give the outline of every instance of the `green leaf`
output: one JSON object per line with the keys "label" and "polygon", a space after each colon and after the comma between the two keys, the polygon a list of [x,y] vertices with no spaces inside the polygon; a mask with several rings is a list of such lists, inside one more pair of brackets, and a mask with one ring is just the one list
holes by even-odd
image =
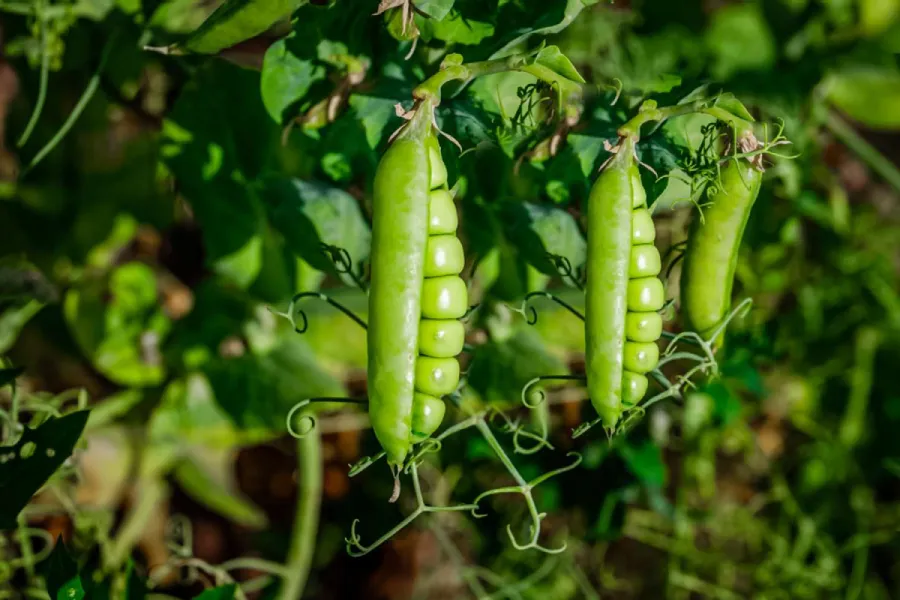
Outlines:
{"label": "green leaf", "polygon": [[494,25],[488,22],[465,18],[460,12],[455,10],[441,21],[436,21],[431,19],[417,20],[421,34],[422,39],[426,41],[438,40],[448,43],[467,45],[477,45],[494,34]]}
{"label": "green leaf", "polygon": [[65,319],[77,343],[99,371],[111,380],[122,385],[149,386],[158,384],[165,378],[165,367],[159,350],[171,324],[158,305],[156,276],[152,269],[143,263],[133,262],[122,265],[114,270],[107,279],[87,280],[77,287],[71,288],[65,296],[63,306]]}
{"label": "green leaf", "polygon": [[[371,232],[356,200],[345,191],[319,182],[308,182],[297,179],[269,179],[263,192],[271,209],[272,223],[283,235],[289,249],[316,269],[339,275],[334,263],[323,250],[323,244],[344,249],[352,261],[354,271],[358,274],[369,255]],[[342,280],[353,286],[353,280],[348,273],[340,273]]]}
{"label": "green leaf", "polygon": [[740,419],[742,412],[742,407],[740,399],[720,380],[716,380],[699,390],[713,398],[715,408],[714,413],[720,423],[725,427]]}
{"label": "green leaf", "polygon": [[173,446],[184,450],[189,445],[218,449],[230,449],[236,446],[268,441],[273,433],[267,428],[252,427],[242,429],[236,426],[228,414],[220,407],[211,384],[204,374],[195,372],[172,382],[166,388],[160,402],[154,409],[148,424],[148,437],[153,444]]}
{"label": "green leaf", "polygon": [[715,98],[715,106],[722,108],[739,118],[752,122],[755,120],[743,103],[732,93],[724,93]]}
{"label": "green leaf", "polygon": [[874,129],[891,131],[900,129],[900,72],[895,69],[860,68],[832,73],[823,84],[828,100],[835,106],[853,119],[866,126]]}
{"label": "green leaf", "polygon": [[0,369],[0,388],[10,384],[14,384],[15,380],[24,373],[26,369],[23,367],[16,367],[12,368],[8,368]]}
{"label": "green leaf", "polygon": [[565,363],[559,356],[549,353],[541,337],[528,325],[517,318],[517,323],[503,341],[492,341],[479,347],[469,373],[468,382],[485,402],[508,406],[520,403],[521,391],[524,385],[535,377],[543,375],[566,373]]}
{"label": "green leaf", "polygon": [[[353,94],[349,99],[349,105],[352,110],[354,118],[362,125],[369,147],[373,150],[377,149],[387,137],[388,125],[396,120],[395,104],[407,104],[410,97],[411,88],[407,83],[401,80],[390,78],[386,78],[378,81],[372,89],[362,93]],[[399,119],[394,125],[400,127]]]}
{"label": "green leaf", "polygon": [[235,358],[223,358],[210,363],[204,368],[215,394],[216,402],[227,414],[240,431],[261,432],[274,436],[283,434],[286,429],[286,416],[295,403],[302,399],[320,396],[340,396],[344,394],[342,387],[333,377],[324,371],[312,351],[303,339],[292,331],[285,330],[285,336],[277,347],[266,353],[248,354]]}
{"label": "green leaf", "polygon": [[291,45],[297,38],[297,33],[291,35],[272,44],[265,53],[260,81],[262,100],[270,116],[278,123],[282,123],[286,116],[294,116],[286,114],[289,108],[303,100],[314,83],[324,80],[326,75],[325,68],[291,50]]}
{"label": "green leaf", "polygon": [[741,3],[728,5],[715,11],[706,33],[706,44],[710,52],[712,61],[711,69],[713,76],[720,80],[728,78],[745,71],[763,71],[773,66],[777,56],[775,39],[764,17],[761,6],[755,3]]}
{"label": "green leaf", "polygon": [[626,444],[621,447],[620,452],[629,469],[641,482],[645,487],[660,488],[665,484],[666,476],[666,466],[662,459],[661,449],[651,441],[646,441],[638,445]]}
{"label": "green leaf", "polygon": [[534,60],[535,63],[546,67],[555,73],[567,79],[580,83],[585,83],[585,81],[575,68],[569,59],[561,52],[557,46],[546,46],[540,50]]}
{"label": "green leaf", "polygon": [[0,530],[16,528],[18,515],[36,493],[71,454],[88,420],[88,411],[76,411],[60,418],[49,419],[35,429],[25,427],[21,437],[14,446],[0,446]]}
{"label": "green leaf", "polygon": [[214,451],[201,447],[194,447],[176,467],[174,473],[175,479],[185,493],[214,512],[243,527],[262,528],[267,524],[266,514],[240,493],[233,471],[234,467],[234,453],[232,448]]}
{"label": "green leaf", "polygon": [[40,571],[45,580],[47,591],[53,600],[80,600],[86,596],[79,576],[79,571],[77,563],[70,555],[62,538],[58,537],[50,554],[40,565]]}
{"label": "green leaf", "polygon": [[502,8],[496,20],[500,29],[494,40],[489,55],[483,58],[500,58],[511,54],[526,41],[533,36],[547,36],[558,33],[570,25],[585,7],[597,3],[593,0],[568,0],[564,3],[560,2],[544,3],[539,2],[529,3],[508,2],[502,3]]}
{"label": "green leaf", "polygon": [[12,347],[23,327],[39,312],[44,308],[45,304],[36,300],[31,300],[26,303],[19,306],[12,306],[0,312],[0,354],[5,354]]}
{"label": "green leaf", "polygon": [[415,4],[416,8],[430,16],[434,20],[439,21],[443,20],[453,7],[456,0],[418,0]]}
{"label": "green leaf", "polygon": [[[465,96],[439,107],[436,112],[436,117],[441,130],[456,139],[466,150],[486,143],[493,143],[495,138],[494,133],[497,123],[495,118],[475,103]],[[458,153],[458,149],[452,148],[452,153]]]}
{"label": "green leaf", "polygon": [[164,127],[163,158],[176,178],[180,190],[189,201],[197,221],[202,228],[207,260],[214,270],[245,289],[254,281],[262,266],[262,236],[265,226],[265,212],[250,184],[267,165],[276,144],[276,126],[266,112],[259,95],[259,76],[247,70],[217,62],[199,73],[181,95]]}
{"label": "green leaf", "polygon": [[195,597],[195,600],[233,600],[237,589],[236,584],[230,584],[228,585],[222,586],[206,590],[199,595]]}
{"label": "green leaf", "polygon": [[[546,275],[557,276],[560,271],[549,255],[553,255],[564,258],[568,263],[574,276],[583,265],[586,258],[586,242],[581,233],[575,220],[568,212],[555,207],[531,203],[509,202],[504,205],[501,212],[506,237],[513,243],[527,262]],[[573,285],[572,281],[566,278],[566,284]]]}
{"label": "green leaf", "polygon": [[184,48],[194,53],[205,54],[216,54],[225,49],[256,36],[268,29],[278,20],[289,15],[292,11],[306,2],[306,0],[227,0],[219,6],[201,26],[176,47]]}

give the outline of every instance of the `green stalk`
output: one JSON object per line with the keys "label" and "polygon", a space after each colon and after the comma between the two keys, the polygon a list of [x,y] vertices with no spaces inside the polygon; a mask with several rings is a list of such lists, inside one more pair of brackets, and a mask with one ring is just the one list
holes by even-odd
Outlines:
{"label": "green stalk", "polygon": [[413,90],[413,97],[419,100],[428,100],[435,106],[439,105],[441,98],[441,89],[444,85],[453,81],[468,81],[480,76],[512,71],[517,71],[531,74],[540,80],[557,87],[561,99],[579,95],[581,89],[581,85],[571,80],[562,77],[545,66],[529,62],[529,56],[518,54],[504,58],[464,64],[446,64],[434,75],[427,79]]}
{"label": "green stalk", "polygon": [[323,471],[320,436],[317,429],[313,429],[309,434],[297,440],[298,464],[298,494],[295,517],[290,546],[286,563],[285,576],[277,600],[299,600],[307,583],[312,561],[317,533],[323,485]]}
{"label": "green stalk", "polygon": [[860,330],[857,334],[855,342],[855,364],[851,374],[850,393],[845,413],[840,426],[839,437],[844,446],[849,448],[855,446],[861,439],[866,423],[866,414],[873,381],[874,362],[881,337],[877,329],[867,327]]}
{"label": "green stalk", "polygon": [[850,125],[835,113],[821,107],[818,116],[823,119],[825,127],[839,140],[896,190],[900,191],[900,169],[869,143]]}

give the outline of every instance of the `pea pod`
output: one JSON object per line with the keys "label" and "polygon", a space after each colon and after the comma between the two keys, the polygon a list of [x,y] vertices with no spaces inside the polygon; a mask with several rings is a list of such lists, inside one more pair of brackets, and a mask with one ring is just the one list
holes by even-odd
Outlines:
{"label": "pea pod", "polygon": [[460,320],[467,310],[467,288],[459,276],[464,262],[462,247],[455,235],[458,221],[453,199],[447,188],[447,174],[432,127],[433,106],[424,102],[418,108],[412,120],[386,152],[377,167],[374,185],[368,339],[369,412],[375,433],[392,465],[402,465],[411,446],[427,438],[440,426],[445,410],[442,396],[455,390],[459,381],[459,366],[456,357],[462,350],[464,331]]}
{"label": "pea pod", "polygon": [[744,159],[730,160],[721,171],[720,179],[707,207],[703,208],[703,220],[695,215],[690,229],[681,276],[681,306],[686,327],[706,336],[725,319],[731,306],[732,288],[742,237],[754,203],[758,195],[762,178],[761,169]]}
{"label": "pea pod", "polygon": [[280,19],[289,15],[309,0],[227,0],[212,13],[189,37],[175,46],[180,49],[199,54],[214,54],[263,33]]}
{"label": "pea pod", "polygon": [[606,428],[614,427],[623,411],[639,402],[649,388],[646,373],[655,368],[659,357],[656,341],[661,334],[662,320],[659,311],[664,303],[663,285],[659,279],[660,257],[654,245],[655,231],[634,155],[633,141],[626,137],[615,156],[599,176],[591,191],[588,202],[588,232],[585,328],[587,385],[592,403]]}

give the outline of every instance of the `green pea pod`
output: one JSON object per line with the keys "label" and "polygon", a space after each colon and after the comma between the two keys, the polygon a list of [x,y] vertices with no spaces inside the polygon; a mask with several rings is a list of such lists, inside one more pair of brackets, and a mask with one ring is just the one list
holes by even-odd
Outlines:
{"label": "green pea pod", "polygon": [[762,178],[762,171],[744,159],[730,160],[721,171],[720,179],[707,207],[703,208],[703,220],[695,215],[690,229],[681,276],[681,306],[686,327],[707,337],[726,317],[731,307],[732,288],[742,237],[754,203],[758,195]]}
{"label": "green pea pod", "polygon": [[588,199],[588,231],[586,305],[585,320],[587,385],[592,403],[606,428],[613,428],[623,411],[639,402],[648,389],[647,373],[655,368],[659,357],[656,341],[662,332],[662,319],[659,312],[665,301],[662,283],[658,277],[661,259],[654,244],[655,231],[634,155],[633,140],[625,139],[615,156],[595,182]]}
{"label": "green pea pod", "polygon": [[188,38],[176,45],[176,47],[196,54],[216,54],[225,49],[265,32],[280,19],[289,15],[309,0],[227,0],[210,15]]}
{"label": "green pea pod", "polygon": [[459,276],[464,264],[463,249],[455,235],[458,220],[452,196],[447,189],[447,174],[432,127],[433,107],[427,103],[420,105],[412,120],[383,156],[376,171],[374,186],[368,340],[369,412],[375,433],[392,465],[402,465],[412,445],[429,437],[440,425],[446,408],[440,397],[456,390],[459,380],[459,364],[456,357],[462,350],[464,331],[460,320],[467,310],[466,286]]}

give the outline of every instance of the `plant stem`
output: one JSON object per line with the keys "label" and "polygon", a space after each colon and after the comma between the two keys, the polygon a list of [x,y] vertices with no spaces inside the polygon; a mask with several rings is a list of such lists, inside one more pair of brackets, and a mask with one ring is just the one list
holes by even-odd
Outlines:
{"label": "plant stem", "polygon": [[297,440],[298,464],[298,494],[295,517],[285,571],[285,577],[278,595],[278,600],[300,600],[307,581],[311,566],[317,533],[323,484],[323,471],[320,436],[318,430],[313,430],[307,435]]}
{"label": "plant stem", "polygon": [[113,47],[117,36],[115,32],[107,41],[102,51],[100,62],[83,93],[70,115],[58,131],[45,146],[41,148],[22,172],[21,176],[32,170],[59,144],[82,114],[99,87],[101,74]]}
{"label": "plant stem", "polygon": [[527,55],[518,54],[504,58],[464,64],[453,64],[442,66],[441,70],[423,82],[413,90],[413,97],[419,100],[430,100],[435,107],[441,102],[441,88],[446,84],[453,81],[467,81],[480,76],[512,71],[517,71],[531,74],[540,80],[557,87],[561,98],[576,95],[580,92],[581,86],[577,82],[564,78],[545,66],[533,62],[529,63]]}
{"label": "plant stem", "polygon": [[619,128],[617,132],[620,137],[624,138],[629,137],[635,139],[640,139],[640,130],[643,125],[650,122],[660,122],[672,118],[689,114],[705,114],[725,122],[731,123],[736,129],[739,136],[745,131],[751,128],[751,124],[747,121],[738,117],[719,107],[709,106],[703,101],[698,101],[689,104],[679,105],[669,107],[659,108],[652,104],[648,105],[645,103],[640,109],[638,114]]}
{"label": "plant stem", "polygon": [[850,393],[845,413],[840,426],[839,438],[846,448],[851,448],[857,444],[861,438],[866,424],[866,414],[872,387],[875,358],[881,337],[878,331],[871,327],[865,327],[858,332],[855,342],[855,362],[851,377]]}
{"label": "plant stem", "polygon": [[160,480],[154,477],[144,477],[137,485],[135,494],[136,502],[131,508],[110,547],[106,556],[105,565],[107,571],[111,573],[116,571],[121,565],[125,564],[133,549],[138,543],[143,535],[159,504],[165,500],[168,492],[166,485]]}
{"label": "plant stem", "polygon": [[823,119],[824,125],[838,139],[895,189],[900,191],[900,169],[868,142],[850,125],[835,113],[821,107],[819,116]]}

